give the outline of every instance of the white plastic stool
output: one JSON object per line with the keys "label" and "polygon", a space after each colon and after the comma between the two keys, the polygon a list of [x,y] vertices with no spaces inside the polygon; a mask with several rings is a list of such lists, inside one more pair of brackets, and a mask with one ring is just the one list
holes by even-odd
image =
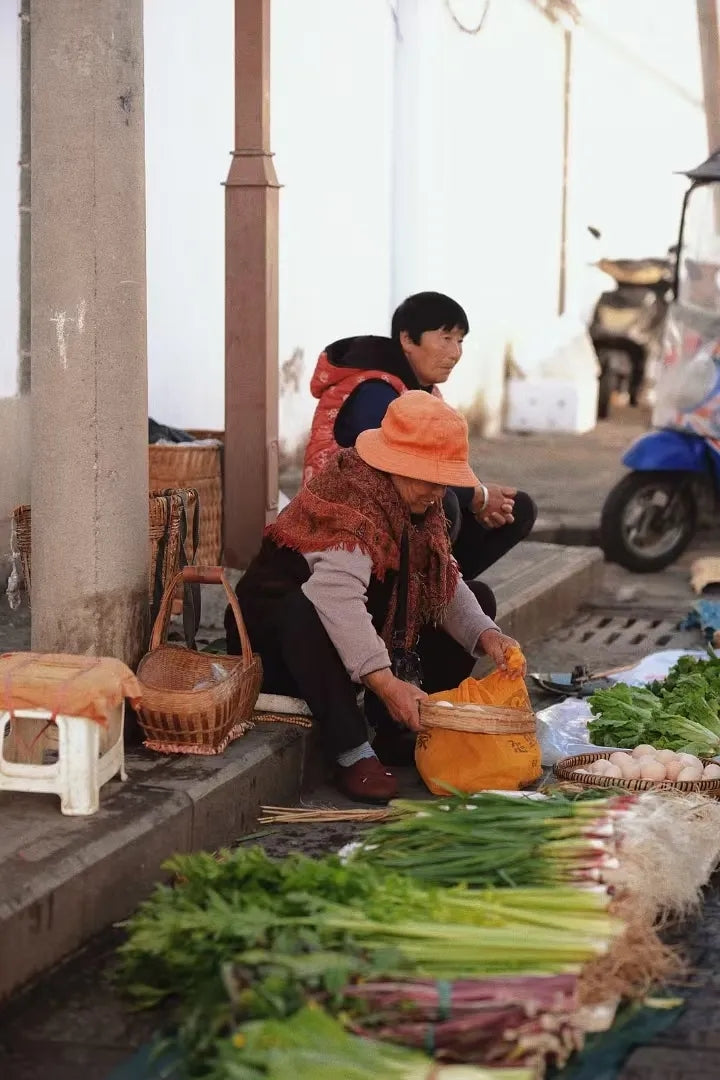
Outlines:
{"label": "white plastic stool", "polygon": [[[123,701],[109,712],[106,725],[82,716],[58,715],[53,723],[51,713],[43,708],[0,712],[0,791],[11,791],[52,793],[60,796],[62,813],[68,815],[89,815],[98,811],[100,787],[117,774],[125,781],[123,729],[125,703]],[[44,763],[47,752],[57,752],[57,760],[51,764]]]}

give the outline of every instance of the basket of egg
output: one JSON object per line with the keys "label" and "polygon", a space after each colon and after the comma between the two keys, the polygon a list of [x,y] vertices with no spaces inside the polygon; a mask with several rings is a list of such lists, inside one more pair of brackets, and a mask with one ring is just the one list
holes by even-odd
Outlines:
{"label": "basket of egg", "polygon": [[583,754],[563,759],[554,766],[554,775],[562,781],[593,787],[618,788],[636,791],[671,789],[682,792],[698,792],[720,798],[720,764],[711,759],[702,759],[690,754],[665,749],[659,750],[644,743],[631,751],[599,752]]}

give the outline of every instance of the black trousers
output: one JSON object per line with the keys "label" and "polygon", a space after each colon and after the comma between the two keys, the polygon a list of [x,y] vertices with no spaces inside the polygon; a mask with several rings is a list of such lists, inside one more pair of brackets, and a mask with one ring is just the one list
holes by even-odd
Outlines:
{"label": "black trousers", "polygon": [[461,509],[455,494],[450,488],[445,496],[444,505],[453,538],[453,553],[457,560],[464,578],[469,581],[481,574],[530,534],[537,516],[537,506],[527,493],[519,491],[515,497],[514,512],[514,522],[496,529],[486,528],[480,524],[469,510]]}
{"label": "black trousers", "polygon": [[[352,682],[313,605],[299,588],[281,597],[253,597],[253,602],[243,605],[245,621],[253,648],[261,656],[264,672],[263,691],[301,698],[306,701],[321,731],[327,751],[333,758],[362,744],[368,737],[368,722],[376,728],[393,723],[381,702],[366,690],[365,716],[357,703],[358,686]],[[423,669],[423,688],[429,693],[450,689],[469,676],[475,664],[475,658],[441,629],[427,626],[420,634],[418,649]],[[481,582],[471,582],[470,586],[488,616],[495,618],[495,600],[491,590]],[[239,642],[228,634],[228,652],[239,652]]]}

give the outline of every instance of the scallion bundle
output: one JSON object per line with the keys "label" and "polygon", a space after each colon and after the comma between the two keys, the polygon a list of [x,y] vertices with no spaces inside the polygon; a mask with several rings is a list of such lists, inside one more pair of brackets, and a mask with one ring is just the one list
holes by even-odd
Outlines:
{"label": "scallion bundle", "polygon": [[603,870],[616,868],[614,815],[634,797],[573,799],[556,796],[547,799],[511,798],[490,793],[473,796],[455,796],[433,801],[396,800],[390,805],[394,815],[387,821],[364,835],[362,842],[355,848],[352,858],[375,866],[411,875],[418,880],[449,886],[461,882],[474,887],[501,886],[552,885],[563,882],[602,879]]}

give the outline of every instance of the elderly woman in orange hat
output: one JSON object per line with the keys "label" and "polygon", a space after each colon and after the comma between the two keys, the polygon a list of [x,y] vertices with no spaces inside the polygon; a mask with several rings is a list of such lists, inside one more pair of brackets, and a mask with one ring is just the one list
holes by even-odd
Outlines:
{"label": "elderly woman in orange hat", "polygon": [[[388,765],[402,763],[411,753],[419,723],[419,704],[429,693],[452,688],[469,676],[479,655],[486,654],[502,668],[509,649],[517,644],[494,624],[495,600],[490,588],[479,582],[464,583],[452,555],[442,503],[446,485],[473,486],[478,482],[468,464],[467,422],[443,401],[421,391],[408,391],[391,403],[379,429],[363,431],[353,449],[343,450],[291,501],[265,533],[262,547],[236,588],[253,646],[263,659],[265,691],[304,698],[335,761],[337,786],[354,800],[382,803],[396,796],[397,782]],[[229,653],[241,652],[233,620],[226,617]],[[358,701],[360,687],[365,687],[364,715]],[[377,731],[373,746],[368,739],[368,723]]]}

